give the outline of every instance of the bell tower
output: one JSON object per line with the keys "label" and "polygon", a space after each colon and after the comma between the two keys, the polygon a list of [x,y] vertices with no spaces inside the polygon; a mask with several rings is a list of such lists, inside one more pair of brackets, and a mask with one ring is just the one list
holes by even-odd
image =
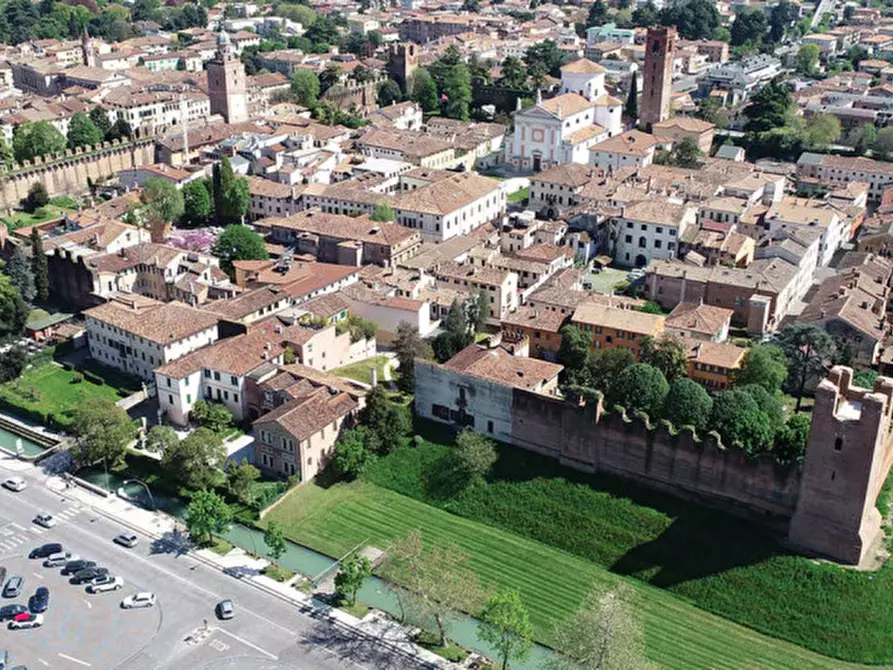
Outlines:
{"label": "bell tower", "polygon": [[83,64],[89,67],[95,67],[97,66],[95,46],[88,32],[86,24],[84,28],[81,39],[81,48]]}
{"label": "bell tower", "polygon": [[672,89],[672,62],[676,39],[676,28],[660,27],[647,29],[643,85],[640,120],[642,125],[650,132],[653,125],[661,122],[669,118]]}
{"label": "bell tower", "polygon": [[227,123],[240,123],[248,120],[247,99],[247,80],[244,67],[236,54],[229,37],[225,30],[218,33],[216,55],[207,65],[208,92],[211,114],[221,114]]}

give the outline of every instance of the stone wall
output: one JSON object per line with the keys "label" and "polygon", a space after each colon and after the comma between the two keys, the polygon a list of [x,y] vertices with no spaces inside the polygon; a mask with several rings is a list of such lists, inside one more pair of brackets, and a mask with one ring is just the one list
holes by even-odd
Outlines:
{"label": "stone wall", "polygon": [[2,186],[2,205],[6,209],[18,206],[21,200],[25,198],[32,184],[39,181],[43,183],[51,197],[59,195],[83,192],[88,188],[87,177],[97,182],[123,170],[145,166],[154,163],[154,138],[143,138],[130,141],[105,142],[94,147],[85,147],[36,158],[23,164],[18,164],[6,174]]}
{"label": "stone wall", "polygon": [[674,432],[664,423],[652,427],[644,417],[629,418],[623,413],[605,412],[601,406],[578,406],[566,401],[514,388],[512,400],[512,444],[556,458],[566,465],[585,471],[600,471],[635,480],[649,487],[708,504],[785,529],[796,505],[800,481],[800,472],[796,465],[782,466],[770,457],[751,457],[741,449],[724,447],[713,433],[700,438],[687,428]]}

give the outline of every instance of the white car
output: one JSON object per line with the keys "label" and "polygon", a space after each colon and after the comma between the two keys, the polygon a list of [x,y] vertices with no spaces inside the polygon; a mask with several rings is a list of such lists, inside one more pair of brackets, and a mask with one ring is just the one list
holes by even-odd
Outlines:
{"label": "white car", "polygon": [[24,479],[20,477],[11,477],[6,479],[3,483],[4,487],[11,491],[20,492],[25,489],[27,485]]}
{"label": "white car", "polygon": [[80,560],[80,556],[77,555],[70,552],[58,552],[50,555],[43,563],[44,567],[62,567],[70,561]]}
{"label": "white car", "polygon": [[44,618],[43,614],[34,614],[33,613],[20,615],[9,622],[8,626],[9,630],[27,629],[40,627],[43,624]]}
{"label": "white car", "polygon": [[94,578],[86,589],[88,593],[96,594],[109,592],[121,589],[124,585],[124,581],[121,577],[109,575],[106,575]]}
{"label": "white car", "polygon": [[153,607],[156,602],[156,598],[154,594],[149,592],[140,592],[126,598],[122,601],[121,606],[124,609],[146,608]]}
{"label": "white car", "polygon": [[33,523],[48,529],[55,527],[57,523],[53,516],[47,513],[43,512],[38,514],[37,514],[33,520]]}

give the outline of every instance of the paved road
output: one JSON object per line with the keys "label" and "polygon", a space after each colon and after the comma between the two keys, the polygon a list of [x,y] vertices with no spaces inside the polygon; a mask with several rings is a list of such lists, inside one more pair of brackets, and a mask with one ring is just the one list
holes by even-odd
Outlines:
{"label": "paved road", "polygon": [[[211,568],[185,554],[178,554],[143,537],[136,548],[130,551],[113,544],[111,539],[125,528],[46,489],[36,471],[22,473],[29,481],[29,487],[19,494],[0,489],[0,565],[44,574],[63,610],[69,612],[85,633],[71,636],[57,626],[71,626],[71,617],[48,618],[42,631],[9,631],[0,627],[0,648],[10,648],[13,665],[25,662],[30,668],[147,670],[194,668],[204,670],[306,670],[333,670],[337,668],[376,668],[400,670],[418,667],[414,662],[398,657],[376,645],[299,612],[295,607]],[[116,602],[138,589],[154,591],[160,604],[154,613],[142,617],[142,628],[133,629],[132,619],[126,622],[127,635],[116,633],[121,617],[148,613],[113,611],[113,627],[98,608],[81,607],[83,621],[77,622],[78,608],[70,607],[70,598],[84,599],[83,589],[62,583],[57,573],[24,558],[33,547],[47,541],[60,541],[66,548],[99,563],[125,579],[128,587],[117,593],[95,597]],[[37,510],[47,511],[60,519],[58,527],[43,534],[32,530],[31,520]],[[215,604],[225,598],[233,598],[239,611],[233,620],[221,623],[212,615]],[[28,586],[33,591],[39,578],[32,574]],[[9,475],[0,460],[0,477]]]}

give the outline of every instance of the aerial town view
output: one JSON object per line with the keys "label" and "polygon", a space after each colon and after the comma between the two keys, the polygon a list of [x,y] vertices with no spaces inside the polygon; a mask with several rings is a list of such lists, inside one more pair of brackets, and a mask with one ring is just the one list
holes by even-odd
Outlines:
{"label": "aerial town view", "polygon": [[195,0],[0,0],[0,670],[828,670],[893,666],[893,158],[893,0],[276,0],[266,3]]}

